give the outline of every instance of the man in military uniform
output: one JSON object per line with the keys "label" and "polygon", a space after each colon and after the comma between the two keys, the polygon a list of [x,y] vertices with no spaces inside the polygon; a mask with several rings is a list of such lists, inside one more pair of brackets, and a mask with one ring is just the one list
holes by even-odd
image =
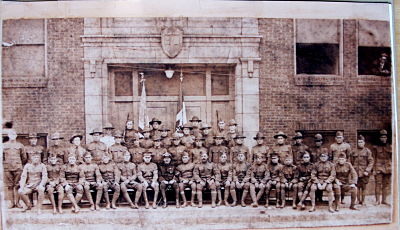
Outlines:
{"label": "man in military uniform", "polygon": [[306,154],[303,154],[301,163],[297,166],[298,174],[298,196],[300,200],[298,204],[297,203],[297,207],[303,210],[305,209],[304,201],[307,197],[309,193],[312,184],[313,184],[311,180],[311,174],[314,167],[313,163],[309,162],[311,161],[311,157],[309,153],[304,153]]}
{"label": "man in military uniform", "polygon": [[[143,190],[142,184],[141,184],[136,181],[138,176],[137,171],[136,165],[130,161],[131,156],[129,152],[125,152],[124,155],[124,161],[121,163],[117,164],[118,167],[120,171],[120,183],[121,191],[125,200],[129,203],[130,207],[134,209],[138,209],[138,202],[142,193],[142,188]],[[136,190],[134,204],[132,201],[128,193],[128,188],[132,188]]]}
{"label": "man in military uniform", "polygon": [[191,120],[189,120],[191,123],[192,130],[191,131],[191,135],[194,135],[192,136],[197,137],[201,135],[200,124],[201,121],[203,121],[198,118],[200,117],[194,116],[193,116]]}
{"label": "man in military uniform", "polygon": [[102,162],[102,157],[106,154],[107,148],[106,144],[105,144],[102,142],[100,140],[102,134],[102,130],[100,129],[95,129],[90,133],[91,137],[92,135],[93,141],[87,145],[87,150],[91,153],[93,160],[94,163],[99,164]]}
{"label": "man in military uniform", "polygon": [[223,145],[224,137],[220,135],[216,135],[214,138],[214,144],[209,150],[211,161],[214,163],[219,163],[220,156],[223,154],[227,155],[227,161],[230,163],[232,163],[232,157],[229,151],[229,148]]}
{"label": "man in military uniform", "polygon": [[346,155],[346,159],[349,160],[350,160],[351,156],[351,148],[349,144],[345,142],[344,143],[344,139],[343,132],[339,131],[337,131],[335,141],[336,139],[336,143],[331,144],[329,153],[331,161],[332,160],[335,164],[337,160],[340,153],[344,153]]}
{"label": "man in military uniform", "polygon": [[226,125],[224,120],[220,119],[219,118],[217,125],[217,129],[215,133],[215,136],[223,136],[225,140],[227,138],[227,134],[228,130],[226,129]]}
{"label": "man in military uniform", "polygon": [[40,215],[41,211],[42,205],[44,199],[45,185],[47,181],[47,172],[45,164],[40,162],[41,157],[39,152],[31,154],[31,162],[28,162],[24,167],[21,175],[20,186],[18,191],[20,195],[26,206],[25,211],[31,209],[32,205],[28,195],[34,191],[38,191],[38,210],[37,210]]}
{"label": "man in military uniform", "polygon": [[153,154],[152,161],[158,165],[162,163],[163,163],[163,156],[167,151],[167,149],[161,146],[161,141],[160,137],[154,137],[153,140],[153,147],[148,150],[150,152]]}
{"label": "man in military uniform", "polygon": [[294,157],[293,161],[295,165],[299,164],[302,158],[302,153],[303,153],[309,150],[309,147],[303,143],[303,136],[301,132],[296,132],[294,138],[293,136],[293,140],[296,142],[292,145],[293,159]]}
{"label": "man in military uniform", "polygon": [[200,160],[202,153],[206,153],[208,152],[206,148],[204,147],[203,146],[204,138],[203,138],[200,136],[195,138],[195,147],[191,149],[189,149],[190,154],[192,162],[196,164],[201,162],[200,161]]}
{"label": "man in military uniform", "polygon": [[199,201],[198,207],[201,208],[202,206],[203,201],[202,192],[204,188],[207,188],[211,190],[211,194],[212,208],[215,208],[216,206],[217,191],[216,190],[216,180],[214,180],[220,176],[217,168],[215,164],[208,161],[208,157],[207,153],[203,153],[201,156],[201,162],[195,165],[194,170],[194,176],[197,184],[196,188],[197,188],[196,194],[197,192],[198,203]]}
{"label": "man in military uniform", "polygon": [[63,213],[62,208],[62,204],[64,196],[64,190],[60,180],[61,178],[62,162],[61,164],[59,163],[60,159],[55,154],[53,155],[49,155],[48,162],[46,166],[48,177],[46,188],[47,193],[49,197],[51,203],[53,207],[53,213],[56,214],[57,212],[57,206],[55,202],[54,191],[56,190],[58,194],[58,211],[61,215]]}
{"label": "man in military uniform", "polygon": [[[238,133],[236,120],[232,119],[228,121],[228,126],[227,135],[225,140],[228,147],[232,147],[236,145],[236,143],[235,139],[239,133]],[[249,160],[249,158],[246,159]]]}
{"label": "man in military uniform", "polygon": [[182,156],[183,152],[187,151],[186,147],[180,144],[181,142],[179,135],[180,134],[174,133],[172,136],[171,141],[172,139],[172,145],[168,150],[169,153],[171,153],[173,162],[174,164],[178,165],[182,163]]}
{"label": "man in military uniform", "polygon": [[[80,171],[82,171],[84,175],[81,182],[84,188],[85,195],[88,200],[90,204],[90,210],[100,210],[100,206],[99,206],[102,195],[102,190],[103,190],[101,174],[100,175],[99,167],[96,163],[92,163],[92,155],[88,152],[86,152],[84,156],[84,163],[80,165],[79,166]],[[96,191],[96,205],[94,204],[90,189],[95,189]]]}
{"label": "man in military uniform", "polygon": [[241,199],[241,206],[244,207],[246,206],[245,200],[249,191],[250,185],[250,174],[249,170],[251,166],[246,160],[246,156],[243,152],[239,152],[237,156],[237,162],[233,164],[233,172],[232,170],[233,178],[233,182],[231,186],[231,193],[233,201],[231,205],[232,207],[236,206],[237,200],[236,188],[243,191]]}
{"label": "man in military uniform", "polygon": [[158,165],[159,176],[158,180],[160,184],[160,189],[163,200],[163,208],[167,208],[167,198],[166,193],[167,187],[173,187],[171,188],[175,191],[176,207],[178,208],[180,207],[179,196],[179,184],[178,184],[176,175],[177,173],[176,169],[176,165],[172,164],[171,161],[171,154],[167,152],[166,151],[163,155],[163,162]]}
{"label": "man in military uniform", "polygon": [[187,206],[187,200],[185,194],[185,188],[188,187],[191,189],[191,206],[195,207],[196,206],[194,202],[194,201],[196,194],[196,184],[195,179],[193,173],[195,165],[193,162],[190,162],[190,158],[188,153],[187,152],[183,152],[182,157],[182,164],[179,164],[176,169],[179,183],[179,189],[183,202],[182,208],[183,206],[183,208]]}
{"label": "man in military uniform", "polygon": [[369,180],[372,170],[374,163],[374,159],[371,152],[369,148],[365,147],[365,139],[363,135],[359,135],[357,143],[357,148],[353,153],[351,159],[351,163],[356,171],[358,176],[357,184],[358,192],[358,203],[365,206],[366,187],[369,182]]}
{"label": "man in military uniform", "polygon": [[[221,203],[226,206],[229,206],[228,200],[230,191],[231,184],[233,179],[233,168],[232,164],[227,162],[228,158],[226,154],[221,154],[219,162],[216,166],[220,176],[216,178],[216,186],[218,197],[218,201],[217,205],[221,205]],[[222,186],[224,189],[224,197],[222,198],[221,190]]]}
{"label": "man in military uniform", "polygon": [[115,142],[115,144],[114,144],[108,148],[108,152],[112,159],[114,163],[118,164],[124,161],[124,154],[127,152],[129,152],[127,148],[128,147],[123,146],[122,144],[123,138],[123,134],[121,131],[117,130],[114,134]]}
{"label": "man in military uniform", "polygon": [[16,142],[17,134],[12,128],[8,133],[9,142],[3,143],[3,158],[4,180],[4,184],[6,187],[6,193],[10,200],[10,204],[7,208],[13,208],[19,206],[19,195],[17,191],[21,175],[23,169],[23,165],[26,163],[27,159],[26,153],[24,151],[24,145],[17,141]]}
{"label": "man in military uniform", "polygon": [[265,136],[260,132],[258,132],[255,137],[252,138],[255,140],[256,140],[257,144],[252,148],[251,153],[252,157],[251,161],[254,162],[255,162],[259,155],[260,156],[261,156],[263,160],[263,162],[266,162],[267,160],[269,149],[269,147],[265,145],[264,146],[264,142]]}
{"label": "man in military uniform", "polygon": [[288,192],[292,190],[293,191],[292,196],[293,203],[292,204],[292,208],[295,209],[297,208],[296,204],[297,198],[298,186],[297,184],[298,180],[298,176],[299,176],[297,168],[293,163],[293,159],[291,158],[286,158],[282,167],[281,182],[281,200],[282,202],[280,208],[284,208],[285,207],[286,197],[286,191]]}
{"label": "man in military uniform", "polygon": [[111,123],[106,123],[104,127],[103,128],[104,132],[104,136],[99,140],[105,144],[106,144],[107,148],[111,146],[115,143],[115,140],[112,134],[114,128]]}
{"label": "man in military uniform", "polygon": [[123,142],[125,146],[129,149],[129,148],[133,147],[133,143],[136,138],[138,135],[138,131],[134,129],[134,122],[131,120],[127,120],[124,135],[124,140]]}
{"label": "man in military uniform", "polygon": [[149,123],[150,127],[151,125],[150,137],[153,138],[160,138],[161,136],[161,131],[159,130],[160,126],[163,123],[160,120],[154,117]]}
{"label": "man in military uniform", "polygon": [[293,154],[292,150],[291,145],[284,144],[287,138],[287,134],[286,136],[282,131],[279,131],[275,136],[274,134],[274,139],[276,139],[276,144],[271,148],[270,152],[276,153],[278,154],[280,163],[283,163],[285,159],[289,157],[293,158]]}
{"label": "man in military uniform", "polygon": [[214,138],[212,130],[212,128],[209,124],[205,123],[202,123],[200,130],[202,131],[202,137],[205,139],[204,144],[205,148],[209,149],[211,147],[214,142]]}
{"label": "man in military uniform", "polygon": [[72,145],[67,149],[67,153],[64,157],[64,161],[67,162],[68,160],[69,155],[75,155],[76,160],[77,162],[75,163],[79,164],[83,163],[83,156],[85,155],[86,151],[86,149],[85,148],[81,146],[81,143],[83,136],[79,134],[75,134],[70,138],[70,142]]}
{"label": "man in military uniform", "polygon": [[314,137],[314,142],[315,144],[310,151],[311,153],[311,161],[312,163],[316,163],[319,159],[319,156],[323,147],[323,136],[321,134],[317,133]]}
{"label": "man in military uniform", "polygon": [[280,195],[281,183],[282,166],[279,162],[280,158],[278,154],[274,152],[273,151],[270,155],[270,161],[267,165],[267,169],[269,173],[268,180],[266,184],[266,202],[265,207],[268,208],[269,206],[269,197],[271,189],[274,188],[276,189],[276,196],[275,194],[276,200],[276,208],[280,207],[279,204]]}
{"label": "man in military uniform", "polygon": [[[265,155],[261,154],[257,154],[255,159],[249,171],[250,175],[250,194],[253,202],[252,205],[254,207],[258,207],[258,202],[260,198],[261,198],[265,191],[265,186],[267,182],[269,174],[269,172],[265,163]],[[258,190],[258,193],[256,193],[256,190]]]}
{"label": "man in military uniform", "polygon": [[[116,202],[120,194],[120,183],[119,185],[121,173],[117,166],[114,162],[110,161],[110,156],[106,154],[106,155],[103,156],[103,160],[102,164],[99,165],[99,170],[101,174],[102,180],[103,192],[106,203],[106,209],[110,209],[110,206],[112,209],[116,209]],[[113,191],[113,197],[112,195],[111,207],[110,205],[109,194],[108,190],[110,187]]]}
{"label": "man in military uniform", "polygon": [[143,139],[140,139],[140,147],[141,147],[147,150],[151,148],[153,146],[153,142],[151,138],[150,139],[151,133],[151,129],[148,126],[144,127],[144,128],[142,132],[143,135]]}
{"label": "man in military uniform", "polygon": [[189,123],[185,123],[182,128],[183,136],[181,138],[181,144],[185,146],[188,149],[192,148],[194,142],[195,136],[192,135],[191,132],[193,129],[193,128]]}
{"label": "man in military uniform", "polygon": [[150,187],[154,190],[154,198],[152,206],[155,210],[157,207],[157,201],[159,190],[158,175],[158,171],[157,166],[155,163],[151,162],[152,154],[151,152],[145,152],[143,158],[144,162],[139,165],[138,168],[138,178],[142,184],[143,188],[143,195],[145,202],[145,208],[147,209],[149,208],[149,204],[147,196],[147,188]]}
{"label": "man in military uniform", "polygon": [[167,149],[172,145],[172,141],[170,136],[168,132],[171,130],[167,128],[167,127],[163,125],[160,129],[161,133],[161,141],[162,139],[161,143],[162,147]]}
{"label": "man in military uniform", "polygon": [[311,203],[312,205],[309,211],[314,213],[315,209],[315,194],[316,190],[326,191],[328,192],[329,212],[334,212],[333,207],[333,202],[334,198],[333,187],[332,183],[333,183],[336,177],[335,164],[329,161],[328,160],[328,149],[322,149],[319,162],[316,163],[311,175],[311,179],[313,183],[311,187],[310,193]]}
{"label": "man in military uniform", "polygon": [[337,162],[335,165],[336,177],[335,182],[333,185],[335,197],[335,211],[339,211],[341,196],[347,191],[351,191],[351,202],[350,209],[357,210],[355,207],[355,203],[357,194],[357,186],[356,188],[357,180],[357,174],[350,162],[346,162],[346,157],[345,153],[341,153],[338,157]]}
{"label": "man in military uniform", "polygon": [[31,163],[31,156],[37,154],[41,157],[41,162],[45,162],[47,161],[46,156],[47,155],[43,146],[37,145],[38,139],[38,135],[35,133],[30,133],[27,138],[29,139],[29,145],[24,146],[24,152],[25,152],[27,157],[28,163]]}
{"label": "man in military uniform", "polygon": [[[390,190],[392,170],[392,147],[390,143],[388,143],[387,132],[386,130],[381,130],[379,133],[379,144],[372,147],[372,152],[375,162],[374,166],[375,184],[375,188],[376,204],[378,205],[382,204],[389,205],[387,198],[389,194]],[[382,200],[380,199],[382,195]]]}
{"label": "man in military uniform", "polygon": [[59,133],[57,132],[51,136],[51,139],[53,143],[53,145],[48,148],[48,157],[54,155],[56,156],[58,160],[58,164],[63,164],[67,163],[64,158],[67,153],[66,148],[63,146],[61,146],[61,140],[65,138],[61,137]]}
{"label": "man in military uniform", "polygon": [[[84,177],[84,172],[80,170],[79,166],[76,163],[76,157],[74,154],[70,154],[67,159],[68,159],[68,163],[62,167],[61,174],[61,181],[68,199],[69,199],[73,206],[72,208],[73,212],[78,213],[80,209],[78,205],[78,204],[81,199],[83,195],[84,190],[83,188],[82,181]],[[73,193],[74,189],[76,191],[76,195],[74,198]]]}
{"label": "man in military uniform", "polygon": [[143,153],[147,150],[140,146],[140,140],[138,136],[132,138],[133,144],[128,150],[131,154],[131,161],[137,166],[141,163],[143,162]]}
{"label": "man in military uniform", "polygon": [[247,162],[251,164],[252,162],[251,163],[252,158],[251,153],[248,147],[243,144],[246,137],[245,136],[241,134],[237,134],[234,138],[235,144],[236,145],[230,148],[231,159],[233,159],[233,163],[236,163],[238,159],[238,155],[239,153],[243,153],[245,155]]}

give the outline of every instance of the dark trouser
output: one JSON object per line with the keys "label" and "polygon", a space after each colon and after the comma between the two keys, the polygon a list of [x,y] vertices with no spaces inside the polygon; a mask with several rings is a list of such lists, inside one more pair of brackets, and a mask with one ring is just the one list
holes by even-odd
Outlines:
{"label": "dark trouser", "polygon": [[342,197],[344,197],[345,193],[345,192],[350,191],[351,195],[351,207],[354,207],[357,194],[357,189],[356,187],[352,187],[348,184],[345,184],[339,185],[335,183],[333,186],[334,190],[335,201],[336,211],[337,209],[338,211],[341,198]]}
{"label": "dark trouser", "polygon": [[10,207],[13,207],[18,205],[19,199],[19,195],[17,191],[18,191],[20,178],[21,178],[22,170],[18,169],[19,170],[15,170],[9,171],[11,170],[5,170],[4,173],[4,181],[6,188],[6,195],[7,199],[9,199],[11,203]]}
{"label": "dark trouser", "polygon": [[[377,173],[375,176],[375,190],[376,202],[379,203],[383,203],[387,204],[387,197],[388,197],[390,193],[391,181],[391,174]],[[381,201],[381,197],[382,195],[382,199]]]}

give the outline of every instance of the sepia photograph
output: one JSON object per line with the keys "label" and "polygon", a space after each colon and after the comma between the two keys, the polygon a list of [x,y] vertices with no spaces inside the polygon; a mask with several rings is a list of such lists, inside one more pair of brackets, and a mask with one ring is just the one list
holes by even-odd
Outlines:
{"label": "sepia photograph", "polygon": [[2,228],[7,230],[110,229],[261,229],[373,225],[378,229],[385,229],[397,219],[397,181],[394,70],[392,39],[392,5],[387,2],[362,3],[350,2],[248,2],[210,1],[171,1],[171,5],[152,0],[146,3],[142,1],[74,1],[45,3],[46,9],[36,11],[39,3],[4,2],[1,29],[1,83],[2,135],[1,194]]}

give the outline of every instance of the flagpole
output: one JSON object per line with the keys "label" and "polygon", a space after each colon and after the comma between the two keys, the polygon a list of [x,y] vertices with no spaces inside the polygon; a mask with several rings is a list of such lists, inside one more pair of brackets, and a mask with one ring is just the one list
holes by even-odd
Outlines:
{"label": "flagpole", "polygon": [[183,93],[182,87],[183,77],[182,69],[181,67],[180,76],[180,89],[182,93],[182,111],[181,118],[182,126],[184,125],[183,122],[184,110],[186,110],[184,103],[183,96],[184,98]]}

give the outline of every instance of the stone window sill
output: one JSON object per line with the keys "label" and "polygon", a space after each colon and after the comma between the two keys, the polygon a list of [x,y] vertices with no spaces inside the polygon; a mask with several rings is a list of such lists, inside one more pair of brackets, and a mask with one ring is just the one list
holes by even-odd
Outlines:
{"label": "stone window sill", "polygon": [[344,81],[343,76],[339,75],[333,75],[307,74],[298,74],[294,76],[295,81],[295,85],[302,86],[329,86],[340,85],[344,85]]}
{"label": "stone window sill", "polygon": [[391,76],[387,76],[371,75],[358,75],[357,80],[359,85],[373,85],[390,86],[391,84]]}

